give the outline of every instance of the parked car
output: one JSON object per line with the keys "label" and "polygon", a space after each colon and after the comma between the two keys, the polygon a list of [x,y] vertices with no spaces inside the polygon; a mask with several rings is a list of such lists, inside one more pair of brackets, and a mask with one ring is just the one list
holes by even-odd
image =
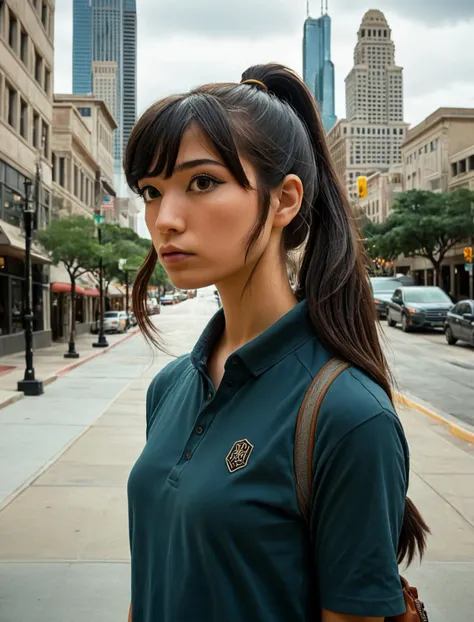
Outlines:
{"label": "parked car", "polygon": [[126,313],[121,311],[109,311],[104,314],[103,318],[104,332],[115,332],[122,333],[126,331]]}
{"label": "parked car", "polygon": [[162,296],[161,295],[160,301],[161,305],[166,306],[175,304],[175,299],[174,295],[170,294],[166,294]]}
{"label": "parked car", "polygon": [[382,318],[386,317],[387,313],[388,304],[392,297],[395,290],[403,285],[402,281],[396,277],[371,277],[370,282],[373,294],[377,317]]}
{"label": "parked car", "polygon": [[474,346],[474,300],[465,300],[456,304],[452,310],[448,312],[445,324],[445,334],[448,345],[455,345],[459,341],[467,342]]}
{"label": "parked car", "polygon": [[401,323],[403,332],[408,332],[415,328],[443,328],[448,313],[454,306],[450,298],[441,288],[434,286],[411,286],[397,288],[388,304],[387,315],[387,319],[388,325],[394,327],[397,323]]}

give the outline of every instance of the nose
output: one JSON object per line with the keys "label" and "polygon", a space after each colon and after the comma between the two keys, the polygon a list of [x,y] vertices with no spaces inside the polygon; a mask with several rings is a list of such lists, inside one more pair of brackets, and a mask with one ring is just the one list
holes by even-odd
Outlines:
{"label": "nose", "polygon": [[162,233],[175,232],[180,232],[184,231],[185,227],[184,211],[178,197],[174,196],[170,193],[162,198],[156,216],[154,225],[156,229]]}

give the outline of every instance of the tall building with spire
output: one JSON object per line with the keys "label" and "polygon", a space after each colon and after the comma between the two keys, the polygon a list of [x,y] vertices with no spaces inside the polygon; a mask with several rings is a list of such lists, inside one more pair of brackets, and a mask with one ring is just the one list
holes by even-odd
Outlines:
{"label": "tall building with spire", "polygon": [[378,10],[369,10],[364,16],[359,28],[354,53],[354,65],[346,79],[346,119],[339,120],[328,134],[329,147],[340,178],[346,185],[350,198],[357,199],[356,180],[358,176],[369,176],[377,172],[386,173],[401,166],[401,145],[405,140],[407,125],[403,120],[403,69],[395,64],[395,46],[391,36],[391,30],[383,13]]}
{"label": "tall building with spire", "polygon": [[307,18],[304,25],[303,52],[303,77],[305,82],[318,104],[324,127],[327,133],[336,122],[335,109],[335,89],[334,66],[331,60],[331,19],[328,13],[328,0],[321,0],[321,17],[317,18],[310,17],[310,4],[308,0],[307,5]]}
{"label": "tall building with spire", "polygon": [[136,0],[73,0],[73,94],[93,94],[104,100],[118,123],[114,138],[115,183],[120,194],[125,191],[122,169],[123,153],[132,127],[136,119],[136,46]]}

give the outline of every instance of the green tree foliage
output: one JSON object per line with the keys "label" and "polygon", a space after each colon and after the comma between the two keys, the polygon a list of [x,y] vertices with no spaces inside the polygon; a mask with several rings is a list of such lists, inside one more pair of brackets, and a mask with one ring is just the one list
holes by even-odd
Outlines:
{"label": "green tree foliage", "polygon": [[428,259],[434,267],[437,283],[440,281],[442,263],[448,251],[474,234],[474,192],[464,188],[453,192],[439,193],[417,190],[408,191],[400,194],[395,201],[392,212],[387,220],[380,228],[374,239],[378,252],[387,259],[403,254],[409,257],[422,257]]}
{"label": "green tree foliage", "polygon": [[38,240],[48,253],[55,266],[62,262],[67,270],[71,283],[71,329],[69,342],[73,344],[75,340],[75,303],[76,279],[86,272],[94,270],[97,266],[101,249],[95,236],[95,224],[93,220],[82,216],[73,216],[65,219],[53,220],[46,229],[38,233]]}

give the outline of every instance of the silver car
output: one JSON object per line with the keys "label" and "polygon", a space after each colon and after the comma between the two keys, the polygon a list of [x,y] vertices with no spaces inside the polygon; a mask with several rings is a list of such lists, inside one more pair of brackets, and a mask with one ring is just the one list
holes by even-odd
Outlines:
{"label": "silver car", "polygon": [[126,313],[119,311],[109,311],[104,314],[104,319],[103,323],[105,332],[116,332],[121,333],[125,332],[126,328]]}

